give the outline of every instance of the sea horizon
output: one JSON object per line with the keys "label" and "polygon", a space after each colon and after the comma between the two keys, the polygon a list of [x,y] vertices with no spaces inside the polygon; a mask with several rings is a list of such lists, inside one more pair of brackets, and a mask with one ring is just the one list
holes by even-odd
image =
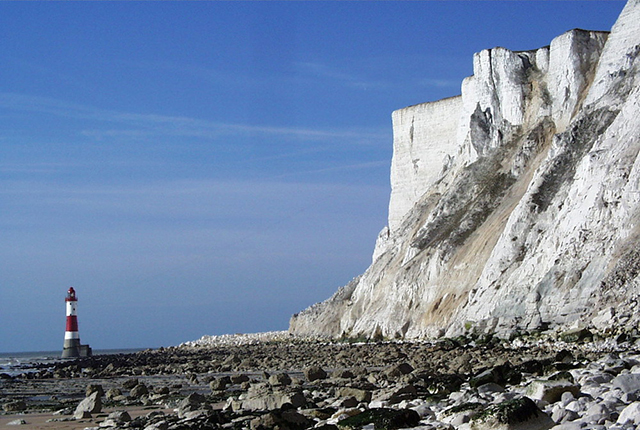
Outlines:
{"label": "sea horizon", "polygon": [[[0,352],[0,359],[37,359],[35,358],[52,359],[61,358],[62,348],[58,350],[26,351],[6,352]],[[94,349],[92,355],[109,355],[133,353],[149,349],[154,349],[156,348],[144,347],[138,348],[124,348],[102,349]]]}

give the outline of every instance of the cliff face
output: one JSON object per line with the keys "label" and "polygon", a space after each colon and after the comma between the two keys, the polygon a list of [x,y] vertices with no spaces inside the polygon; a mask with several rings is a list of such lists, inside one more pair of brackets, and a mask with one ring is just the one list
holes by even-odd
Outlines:
{"label": "cliff face", "polygon": [[326,301],[313,306],[292,317],[289,331],[299,335],[394,337],[413,338],[460,334],[466,331],[494,332],[505,336],[513,331],[563,326],[593,325],[602,330],[615,326],[637,326],[640,318],[635,311],[640,288],[640,70],[640,0],[630,0],[610,33],[573,30],[554,39],[548,47],[518,53],[497,47],[474,55],[474,75],[462,81],[462,96],[405,108],[393,113],[394,149],[391,171],[392,190],[389,208],[389,225],[380,233],[369,269]]}

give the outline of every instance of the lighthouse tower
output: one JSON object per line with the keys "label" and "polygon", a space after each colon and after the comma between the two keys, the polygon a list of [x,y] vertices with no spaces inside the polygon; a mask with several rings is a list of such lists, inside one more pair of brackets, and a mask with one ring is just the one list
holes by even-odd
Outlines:
{"label": "lighthouse tower", "polygon": [[78,331],[77,312],[77,300],[74,288],[70,287],[65,298],[66,308],[66,329],[62,354],[62,358],[67,358],[86,357],[91,355],[91,348],[87,345],[81,345]]}

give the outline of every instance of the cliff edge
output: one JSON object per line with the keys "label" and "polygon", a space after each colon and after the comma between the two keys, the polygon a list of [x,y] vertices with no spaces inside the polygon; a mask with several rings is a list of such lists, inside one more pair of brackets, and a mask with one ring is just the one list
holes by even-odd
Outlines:
{"label": "cliff edge", "polygon": [[292,334],[333,337],[429,338],[467,333],[493,333],[504,336],[519,331],[589,326],[605,331],[638,327],[637,301],[640,291],[640,56],[640,0],[629,0],[610,33],[575,29],[553,39],[548,47],[518,53],[502,48],[487,49],[473,56],[474,75],[463,80],[460,96],[397,110],[392,115],[394,137],[388,226],[380,233],[369,269],[330,298],[291,317],[290,328]]}

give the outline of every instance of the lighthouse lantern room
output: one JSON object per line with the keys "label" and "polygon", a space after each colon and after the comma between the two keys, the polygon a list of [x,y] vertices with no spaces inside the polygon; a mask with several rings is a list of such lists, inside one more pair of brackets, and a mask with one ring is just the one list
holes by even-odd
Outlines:
{"label": "lighthouse lantern room", "polygon": [[77,310],[77,300],[75,291],[73,287],[70,287],[65,298],[66,308],[66,327],[62,354],[62,358],[74,358],[91,356],[92,351],[89,345],[81,345],[78,331]]}

